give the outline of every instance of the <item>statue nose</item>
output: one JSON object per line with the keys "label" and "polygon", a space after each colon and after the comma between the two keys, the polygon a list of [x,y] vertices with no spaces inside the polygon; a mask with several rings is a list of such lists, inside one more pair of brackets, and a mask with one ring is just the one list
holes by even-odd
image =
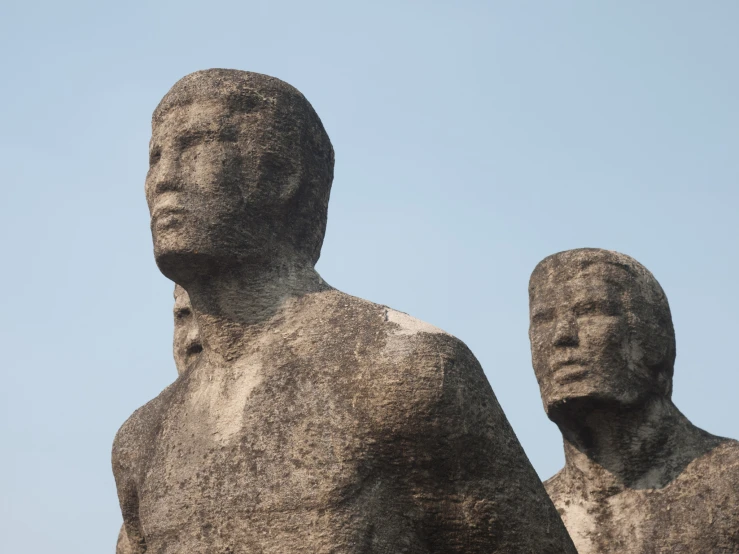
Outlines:
{"label": "statue nose", "polygon": [[579,344],[578,329],[576,318],[572,316],[569,316],[558,319],[555,329],[554,340],[554,346],[576,346]]}
{"label": "statue nose", "polygon": [[179,160],[173,159],[169,156],[161,156],[156,165],[151,167],[147,179],[147,193],[156,195],[167,192],[179,190],[180,187],[179,182]]}

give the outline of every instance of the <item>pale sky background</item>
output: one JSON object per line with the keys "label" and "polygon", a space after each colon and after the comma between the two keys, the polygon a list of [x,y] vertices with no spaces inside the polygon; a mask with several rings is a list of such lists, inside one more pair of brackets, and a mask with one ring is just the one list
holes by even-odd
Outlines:
{"label": "pale sky background", "polygon": [[527,280],[535,264],[549,253],[582,246],[610,248],[634,256],[654,273],[668,294],[678,336],[674,400],[693,422],[715,434],[738,438],[739,259],[737,214],[739,166],[739,4],[735,1],[424,1],[106,2],[5,0],[0,7],[0,156],[3,194],[0,211],[3,358],[0,433],[0,550],[4,553],[112,554],[121,520],[109,461],[113,434],[133,410],[158,394],[176,376],[172,355],[172,285],[154,266],[144,191],[151,110],[174,82],[191,71],[212,67],[247,69],[279,77],[300,89],[317,110],[333,142],[337,159],[326,240],[318,269],[328,282],[346,292],[400,309],[457,335],[476,353],[525,450],[542,478],[549,477],[563,465],[560,432],[545,418],[531,366],[527,332]]}

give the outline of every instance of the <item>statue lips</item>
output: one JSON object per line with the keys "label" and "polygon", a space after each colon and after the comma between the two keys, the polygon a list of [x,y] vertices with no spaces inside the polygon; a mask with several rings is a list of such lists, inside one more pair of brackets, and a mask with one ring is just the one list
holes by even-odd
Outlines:
{"label": "statue lips", "polygon": [[562,383],[567,383],[579,380],[590,373],[589,369],[585,366],[583,361],[575,358],[569,358],[564,360],[554,362],[552,365],[552,374],[555,379]]}
{"label": "statue lips", "polygon": [[152,222],[156,224],[159,227],[170,227],[181,222],[183,215],[187,212],[182,208],[177,206],[167,205],[154,208],[151,216]]}

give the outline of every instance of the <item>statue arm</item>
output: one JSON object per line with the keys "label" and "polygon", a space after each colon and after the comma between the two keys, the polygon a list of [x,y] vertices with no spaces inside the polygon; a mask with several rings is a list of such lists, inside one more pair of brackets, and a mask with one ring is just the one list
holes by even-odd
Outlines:
{"label": "statue arm", "polygon": [[140,451],[135,441],[137,435],[133,432],[136,426],[132,420],[138,415],[134,414],[131,419],[125,423],[116,436],[113,447],[112,462],[120,506],[124,522],[119,533],[116,550],[116,554],[145,554],[146,546],[139,518],[139,503],[135,475],[136,468]]}
{"label": "statue arm", "polygon": [[[435,340],[436,361],[433,370],[442,378],[437,395],[420,421],[415,422],[416,460],[422,460],[419,467],[413,468],[413,497],[429,499],[422,525],[431,541],[431,551],[470,553],[577,553],[560,518],[510,426],[477,360],[465,345],[453,337],[445,336]],[[419,359],[433,360],[435,356],[426,356]]]}

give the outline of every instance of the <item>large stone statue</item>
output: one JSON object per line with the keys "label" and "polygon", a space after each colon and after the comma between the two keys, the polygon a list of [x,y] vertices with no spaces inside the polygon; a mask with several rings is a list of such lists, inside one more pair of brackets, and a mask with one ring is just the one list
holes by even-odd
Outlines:
{"label": "large stone statue", "polygon": [[[202,344],[197,324],[196,324],[187,292],[180,285],[175,285],[174,292],[174,306],[173,313],[174,319],[173,354],[178,375],[182,375],[196,365],[202,351]],[[133,551],[127,537],[124,524],[121,528],[117,541],[116,554],[132,554]]]}
{"label": "large stone statue", "polygon": [[547,414],[559,427],[564,439],[566,466],[545,484],[566,525],[580,554],[611,553],[649,554],[666,553],[739,553],[739,442],[714,436],[692,425],[671,401],[675,340],[667,297],[651,273],[632,258],[615,252],[595,249],[578,249],[549,256],[536,267],[530,281],[530,334],[533,364]]}
{"label": "large stone statue", "polygon": [[276,78],[233,70],[206,70],[189,75],[174,85],[155,110],[146,188],[156,260],[161,271],[188,291],[204,347],[199,363],[124,423],[113,445],[113,465],[127,534],[136,553],[179,554],[393,553],[575,553],[564,526],[513,433],[476,359],[459,340],[406,314],[341,293],[326,284],[314,269],[323,242],[334,159],[331,143],[311,105],[297,90]]}

